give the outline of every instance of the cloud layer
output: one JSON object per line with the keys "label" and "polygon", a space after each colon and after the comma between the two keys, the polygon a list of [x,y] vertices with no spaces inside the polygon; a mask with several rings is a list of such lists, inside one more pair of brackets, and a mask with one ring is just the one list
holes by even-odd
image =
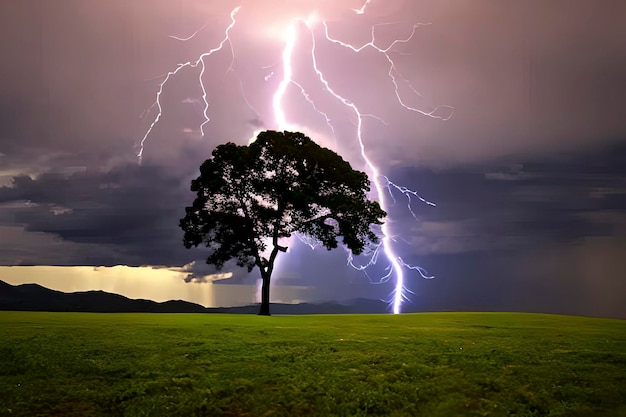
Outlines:
{"label": "cloud layer", "polygon": [[[203,251],[185,251],[177,224],[191,198],[188,187],[198,167],[216,145],[230,140],[244,144],[256,129],[275,127],[272,98],[281,76],[282,31],[294,18],[309,19],[312,32],[300,24],[294,58],[296,79],[334,123],[335,135],[293,84],[284,96],[287,118],[345,156],[359,169],[365,168],[355,137],[355,115],[325,90],[311,68],[311,42],[316,41],[318,63],[331,86],[366,112],[363,138],[370,158],[396,183],[414,188],[438,206],[412,205],[419,221],[410,216],[403,196],[395,192],[396,205],[389,208],[390,220],[402,258],[425,266],[439,278],[426,282],[410,279],[418,304],[454,308],[524,306],[541,310],[564,293],[563,312],[583,304],[590,313],[623,314],[616,297],[623,275],[617,268],[620,250],[624,249],[626,198],[626,126],[622,111],[626,106],[626,48],[625,3],[617,1],[488,2],[422,1],[371,1],[363,15],[353,12],[365,2],[307,1],[243,1],[229,45],[206,60],[205,76],[209,121],[203,138],[199,131],[204,111],[198,79],[199,69],[184,69],[162,94],[163,116],[147,141],[142,166],[137,163],[139,143],[156,114],[153,104],[159,83],[170,70],[219,44],[235,2],[214,4],[196,0],[143,2],[122,0],[90,2],[71,0],[56,5],[43,1],[0,4],[0,48],[3,58],[0,76],[0,263],[7,265],[164,265],[189,269],[189,281],[206,281],[215,271],[202,267]],[[311,288],[310,299],[344,298],[359,295],[384,298],[392,287],[370,285],[385,269],[368,277],[348,269],[343,253],[316,253],[297,243],[282,265],[284,285]],[[432,24],[419,27],[413,39],[392,49],[395,73],[402,76],[397,93],[407,104],[428,111],[443,103],[455,107],[454,117],[445,123],[404,109],[397,101],[386,57],[370,47],[358,54],[324,39],[323,19],[333,37],[361,46],[371,41],[372,25],[378,47],[408,35],[416,22]],[[255,277],[233,269],[232,283],[252,284]],[[169,36],[188,37],[199,28],[198,36],[185,43]],[[594,294],[585,305],[584,291]]]}

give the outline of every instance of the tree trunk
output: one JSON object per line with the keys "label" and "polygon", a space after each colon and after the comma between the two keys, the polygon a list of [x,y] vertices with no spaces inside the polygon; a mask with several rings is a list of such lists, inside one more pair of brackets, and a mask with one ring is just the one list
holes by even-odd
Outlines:
{"label": "tree trunk", "polygon": [[261,300],[261,304],[260,309],[258,315],[270,316],[270,274],[268,273],[266,274],[262,274],[262,281]]}

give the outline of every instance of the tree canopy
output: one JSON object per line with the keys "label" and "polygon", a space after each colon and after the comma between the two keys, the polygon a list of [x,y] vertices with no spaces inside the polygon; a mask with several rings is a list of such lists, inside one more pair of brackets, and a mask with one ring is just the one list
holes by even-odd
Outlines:
{"label": "tree canopy", "polygon": [[[263,278],[261,310],[258,314],[269,315],[269,285],[277,253],[288,249],[279,244],[279,239],[289,237],[296,233],[307,235],[318,241],[329,250],[338,247],[338,239],[355,254],[360,254],[369,241],[376,242],[378,238],[371,228],[372,224],[380,225],[386,214],[377,202],[367,199],[370,183],[366,174],[354,169],[336,153],[313,142],[310,138],[299,132],[263,131],[248,147],[229,143],[218,146],[200,168],[200,176],[191,182],[191,190],[197,194],[192,206],[186,208],[186,215],[180,222],[186,247],[204,245],[210,250],[206,262],[221,269],[226,261],[235,258],[238,266],[245,267],[250,271],[257,265]],[[264,255],[269,248],[269,256]]]}

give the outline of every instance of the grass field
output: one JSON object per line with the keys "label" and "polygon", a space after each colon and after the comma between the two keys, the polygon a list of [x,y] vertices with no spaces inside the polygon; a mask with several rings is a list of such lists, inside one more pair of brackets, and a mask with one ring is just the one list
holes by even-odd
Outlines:
{"label": "grass field", "polygon": [[626,416],[626,321],[550,315],[499,313],[430,313],[399,315],[259,316],[203,314],[113,314],[0,312],[0,416],[283,416],[353,416],[376,415],[405,416]]}

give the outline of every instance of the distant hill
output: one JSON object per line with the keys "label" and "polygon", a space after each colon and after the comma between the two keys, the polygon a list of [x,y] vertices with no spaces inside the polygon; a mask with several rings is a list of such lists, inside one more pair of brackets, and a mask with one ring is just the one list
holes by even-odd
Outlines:
{"label": "distant hill", "polygon": [[[256,314],[258,310],[258,305],[222,308],[206,308],[197,304],[180,300],[162,302],[140,299],[132,299],[116,294],[99,291],[91,291],[67,293],[46,288],[37,284],[25,284],[14,286],[0,280],[0,310],[29,311],[82,312],[141,312],[164,313],[229,313]],[[311,304],[307,303],[297,304],[271,304],[271,314],[343,314],[366,313],[388,313],[388,306],[380,300],[356,299],[344,304],[333,303]]]}
{"label": "distant hill", "polygon": [[193,313],[206,312],[207,309],[200,305],[180,300],[174,301],[168,301],[160,303],[149,300],[137,299],[130,299],[123,296],[102,291],[92,291],[68,293],[52,290],[36,284],[24,284],[16,286],[0,281],[0,310],[35,311],[80,312],[150,312],[171,313],[178,312]]}
{"label": "distant hill", "polygon": [[[280,304],[274,303],[271,304],[271,314],[276,315],[318,314],[366,314],[389,313],[388,304],[378,300],[364,299],[360,298],[351,300],[343,304],[331,302],[321,303]],[[248,306],[221,308],[212,308],[206,309],[211,312],[228,313],[256,314],[259,309],[259,305],[249,305]]]}

